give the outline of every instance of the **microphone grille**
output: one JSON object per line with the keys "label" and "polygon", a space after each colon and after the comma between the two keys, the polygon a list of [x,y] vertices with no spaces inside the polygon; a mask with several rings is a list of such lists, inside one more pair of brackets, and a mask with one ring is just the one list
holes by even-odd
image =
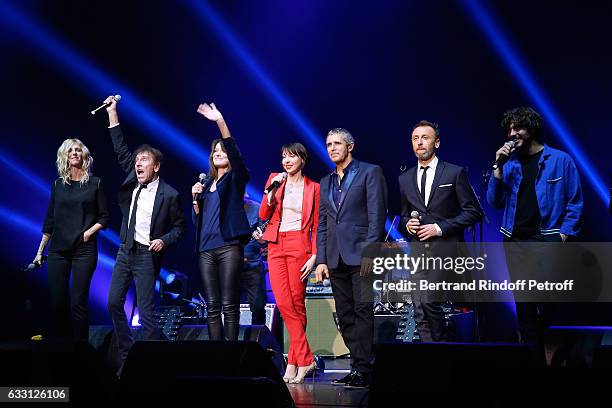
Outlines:
{"label": "microphone grille", "polygon": [[114,98],[116,101],[120,101],[122,97],[120,97],[122,96],[118,94],[114,96]]}
{"label": "microphone grille", "polygon": [[204,180],[207,176],[206,173],[200,173],[199,176],[200,181]]}
{"label": "microphone grille", "polygon": [[419,217],[419,212],[415,210],[413,210],[410,215],[411,215],[411,218],[416,219]]}

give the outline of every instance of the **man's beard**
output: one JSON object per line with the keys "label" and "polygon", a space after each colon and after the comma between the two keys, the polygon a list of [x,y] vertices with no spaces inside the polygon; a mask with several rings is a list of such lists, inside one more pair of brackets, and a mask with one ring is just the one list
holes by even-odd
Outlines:
{"label": "man's beard", "polygon": [[419,160],[422,161],[426,161],[432,158],[435,152],[435,150],[430,150],[432,151],[428,151],[416,155]]}

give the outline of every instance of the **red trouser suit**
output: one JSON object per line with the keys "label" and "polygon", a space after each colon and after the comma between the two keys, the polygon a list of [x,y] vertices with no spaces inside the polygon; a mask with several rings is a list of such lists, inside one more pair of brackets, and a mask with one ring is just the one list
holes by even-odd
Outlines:
{"label": "red trouser suit", "polygon": [[[268,265],[270,281],[277,305],[284,320],[289,334],[290,344],[288,355],[288,363],[299,366],[306,366],[312,363],[313,356],[306,338],[306,328],[307,320],[305,304],[305,293],[306,283],[300,280],[301,268],[316,250],[316,230],[318,223],[319,191],[319,185],[304,176],[304,188],[302,204],[302,219],[300,231],[279,232],[282,214],[282,201],[285,183],[276,191],[274,206],[269,206],[265,195],[262,201],[259,214],[262,220],[271,219],[262,238],[268,242]],[[272,173],[265,185],[269,185],[271,179],[278,173]]]}

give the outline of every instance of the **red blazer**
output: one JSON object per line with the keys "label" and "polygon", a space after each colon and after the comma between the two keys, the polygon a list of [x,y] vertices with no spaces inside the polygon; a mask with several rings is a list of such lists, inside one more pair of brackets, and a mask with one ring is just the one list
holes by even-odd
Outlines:
{"label": "red blazer", "polygon": [[[316,254],[316,241],[319,213],[320,189],[319,183],[317,183],[304,176],[304,186],[302,208],[302,218],[301,225],[302,239],[307,253]],[[259,213],[260,219],[264,221],[271,218],[262,238],[269,242],[276,242],[278,238],[278,234],[281,222],[282,210],[282,202],[284,194],[285,184],[284,182],[277,190],[275,194],[275,204],[271,206],[268,205],[267,196],[264,195],[260,206]],[[279,173],[271,173],[265,186],[271,184],[271,179]]]}

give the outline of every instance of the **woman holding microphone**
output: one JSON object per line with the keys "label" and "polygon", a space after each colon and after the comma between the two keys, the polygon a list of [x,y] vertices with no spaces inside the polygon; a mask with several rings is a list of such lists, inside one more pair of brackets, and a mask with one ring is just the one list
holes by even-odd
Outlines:
{"label": "woman holding microphone", "polygon": [[42,230],[43,234],[34,263],[41,265],[45,248],[50,241],[48,257],[48,280],[52,312],[51,338],[70,338],[87,341],[89,329],[88,314],[88,307],[90,284],[98,261],[97,232],[107,226],[109,219],[108,206],[101,179],[90,174],[93,160],[87,147],[78,139],[67,139],[62,143],[57,152],[56,166],[59,176],[53,183],[47,212]]}
{"label": "woman holding microphone", "polygon": [[262,220],[270,220],[262,238],[268,242],[268,263],[271,286],[280,312],[286,324],[290,339],[287,368],[284,377],[285,382],[297,384],[303,382],[305,377],[315,369],[315,362],[305,334],[307,320],[305,304],[306,281],[316,261],[316,231],[318,223],[320,189],[318,184],[302,174],[308,155],[305,147],[299,143],[289,143],[281,147],[282,163],[285,173],[271,173],[266,184],[270,190],[261,202],[259,215]]}
{"label": "woman holding microphone", "polygon": [[[239,278],[243,263],[243,250],[241,241],[250,239],[251,229],[244,208],[243,199],[249,175],[235,141],[230,132],[220,111],[212,104],[203,104],[199,106],[198,113],[217,124],[223,138],[213,140],[209,160],[209,177],[202,183],[197,183],[191,188],[194,200],[193,217],[196,228],[196,249],[208,310],[208,330],[210,340],[237,340],[239,333]],[[221,312],[224,317],[224,325],[221,320]]]}

